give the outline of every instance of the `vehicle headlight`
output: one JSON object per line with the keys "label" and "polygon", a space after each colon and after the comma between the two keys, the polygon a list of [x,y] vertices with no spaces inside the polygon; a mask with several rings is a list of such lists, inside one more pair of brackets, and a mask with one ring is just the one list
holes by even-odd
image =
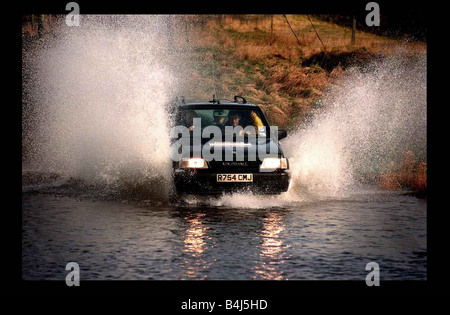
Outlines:
{"label": "vehicle headlight", "polygon": [[202,158],[184,158],[179,162],[179,166],[180,168],[197,169],[204,169],[208,168],[206,161]]}
{"label": "vehicle headlight", "polygon": [[260,167],[260,170],[268,170],[283,169],[287,169],[288,167],[288,165],[287,158],[264,158],[262,163]]}

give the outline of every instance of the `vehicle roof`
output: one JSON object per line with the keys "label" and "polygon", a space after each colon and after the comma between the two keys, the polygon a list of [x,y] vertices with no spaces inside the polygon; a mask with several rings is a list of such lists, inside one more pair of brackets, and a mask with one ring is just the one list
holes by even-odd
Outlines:
{"label": "vehicle roof", "polygon": [[234,108],[259,108],[259,106],[255,104],[251,103],[239,103],[230,101],[226,102],[214,103],[206,101],[202,101],[200,102],[188,102],[183,104],[179,104],[177,105],[181,108],[186,107],[215,107],[219,108],[223,107]]}

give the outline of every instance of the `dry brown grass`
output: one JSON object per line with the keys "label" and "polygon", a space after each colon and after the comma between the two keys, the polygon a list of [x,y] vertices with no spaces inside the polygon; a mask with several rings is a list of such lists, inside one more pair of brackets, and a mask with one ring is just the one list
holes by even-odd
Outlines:
{"label": "dry brown grass", "polygon": [[427,186],[427,163],[423,161],[418,161],[411,151],[406,151],[401,159],[400,163],[396,164],[392,162],[387,171],[379,176],[379,187],[388,190],[394,190],[411,189],[417,192],[426,192]]}
{"label": "dry brown grass", "polygon": [[[327,49],[325,54],[322,46],[306,15],[286,15],[298,38],[300,45],[282,15],[266,16],[251,15],[241,16],[224,16],[202,17],[205,22],[200,26],[191,28],[189,45],[194,49],[191,58],[198,64],[187,73],[189,80],[195,76],[195,84],[190,85],[187,91],[199,98],[209,97],[214,93],[227,98],[240,94],[245,96],[250,101],[262,106],[271,123],[284,128],[298,124],[307,116],[316,100],[323,95],[324,89],[335,81],[345,70],[346,65],[352,63],[355,55],[370,58],[375,54],[393,54],[400,43],[386,38],[357,31],[355,45],[350,45],[351,37],[351,29],[310,17]],[[425,44],[414,44],[414,53],[424,49]],[[180,43],[183,43],[183,26],[179,31]],[[271,28],[273,20],[273,33]]]}
{"label": "dry brown grass", "polygon": [[[274,15],[272,20],[270,16],[250,16],[243,19],[239,16],[224,16],[221,26],[224,30],[231,30],[243,34],[250,35],[253,33],[266,34],[263,39],[265,43],[260,43],[255,47],[258,51],[264,46],[273,52],[274,48],[280,53],[284,50],[292,50],[293,47],[300,49],[302,58],[307,58],[316,53],[323,51],[323,47],[306,15],[286,15],[299,40],[300,46],[282,15]],[[312,22],[325,46],[327,51],[337,50],[342,51],[348,51],[363,47],[370,50],[386,51],[386,53],[398,46],[399,42],[394,40],[357,30],[355,43],[351,46],[351,27],[345,27],[334,24],[310,17]],[[417,50],[425,51],[425,43],[415,43],[407,45],[415,45]],[[271,21],[274,25],[271,29]]]}
{"label": "dry brown grass", "polygon": [[271,93],[285,93],[293,97],[303,97],[307,98],[314,94],[321,94],[321,90],[328,84],[328,75],[323,71],[319,71],[315,73],[308,71],[310,69],[289,65],[287,66],[277,66],[270,69],[270,73],[267,79],[262,86],[267,91]]}
{"label": "dry brown grass", "polygon": [[271,47],[267,47],[267,45],[263,45],[256,43],[247,43],[238,46],[234,49],[234,53],[238,58],[252,60],[259,60],[270,57],[272,54],[273,56],[273,51]]}

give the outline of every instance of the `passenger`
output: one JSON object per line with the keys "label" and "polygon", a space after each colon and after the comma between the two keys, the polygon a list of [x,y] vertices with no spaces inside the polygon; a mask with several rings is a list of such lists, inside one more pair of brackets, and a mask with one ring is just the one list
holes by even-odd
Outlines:
{"label": "passenger", "polygon": [[257,114],[253,111],[252,111],[250,115],[253,123],[253,127],[254,126],[257,131],[259,126],[260,127],[264,126],[261,120]]}
{"label": "passenger", "polygon": [[257,112],[252,111],[250,115],[252,120],[253,126],[255,129],[256,134],[259,134],[261,131],[261,135],[264,136],[265,136],[265,130],[264,125],[261,120],[259,116],[255,113]]}
{"label": "passenger", "polygon": [[263,129],[259,129],[264,126],[261,120],[254,110],[249,113],[251,114],[245,113],[246,114],[243,119],[241,115],[238,111],[231,111],[228,117],[229,123],[228,125],[235,127],[238,125],[246,126],[245,127],[243,131],[239,133],[240,135],[243,133],[248,135],[253,134],[258,134],[260,130],[265,130]]}

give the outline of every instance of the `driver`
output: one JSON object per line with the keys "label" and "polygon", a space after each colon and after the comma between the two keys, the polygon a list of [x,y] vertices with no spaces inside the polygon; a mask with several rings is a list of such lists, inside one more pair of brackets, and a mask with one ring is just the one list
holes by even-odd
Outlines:
{"label": "driver", "polygon": [[230,111],[228,115],[228,121],[227,125],[229,126],[233,126],[233,128],[239,125],[241,117],[240,113],[237,111]]}
{"label": "driver", "polygon": [[[241,116],[240,112],[235,110],[234,111],[230,111],[228,115],[228,122],[224,125],[227,126],[231,126],[234,128],[238,126],[242,126],[240,124]],[[242,136],[244,133],[244,129],[241,129],[238,134],[240,136]],[[227,133],[227,130],[226,131]]]}

